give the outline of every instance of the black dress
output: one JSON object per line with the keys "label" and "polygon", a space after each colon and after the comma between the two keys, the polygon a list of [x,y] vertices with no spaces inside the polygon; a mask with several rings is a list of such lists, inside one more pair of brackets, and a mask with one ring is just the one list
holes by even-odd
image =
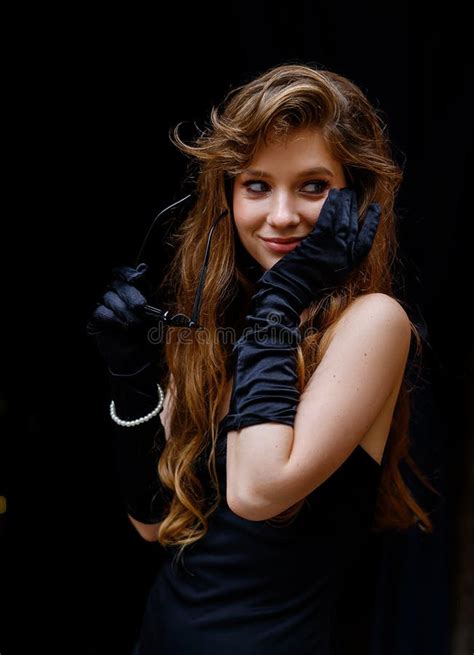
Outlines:
{"label": "black dress", "polygon": [[219,507],[209,519],[209,529],[204,537],[185,549],[181,560],[173,561],[177,548],[166,548],[163,563],[150,592],[142,622],[140,637],[132,655],[268,655],[330,655],[331,637],[335,619],[335,605],[341,590],[344,574],[368,540],[382,468],[359,444],[335,473],[309,495],[299,514],[286,525],[277,526],[264,521],[250,521],[233,514],[226,502],[226,432],[223,419],[219,426],[216,464],[222,500]]}

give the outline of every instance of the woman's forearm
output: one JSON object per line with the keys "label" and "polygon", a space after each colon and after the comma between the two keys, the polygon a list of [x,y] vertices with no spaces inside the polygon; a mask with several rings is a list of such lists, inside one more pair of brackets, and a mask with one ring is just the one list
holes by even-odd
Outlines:
{"label": "woman's forearm", "polygon": [[[166,444],[165,432],[159,414],[144,422],[131,427],[124,427],[114,422],[112,423],[113,436],[112,440],[115,463],[122,499],[128,514],[142,523],[150,524],[161,521],[166,502],[166,495],[158,476],[157,467],[159,459]],[[154,371],[151,369],[133,376],[111,376],[111,391],[115,406],[117,416],[124,420],[133,420],[144,416],[154,409],[159,401]]]}

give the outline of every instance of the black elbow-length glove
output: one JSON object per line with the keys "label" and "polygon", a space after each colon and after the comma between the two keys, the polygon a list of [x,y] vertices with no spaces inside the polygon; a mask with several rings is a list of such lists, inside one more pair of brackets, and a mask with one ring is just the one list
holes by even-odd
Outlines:
{"label": "black elbow-length glove", "polygon": [[296,349],[301,340],[300,315],[319,294],[340,284],[352,269],[358,266],[368,253],[372,245],[380,218],[380,207],[376,202],[369,206],[363,225],[359,232],[357,199],[354,190],[345,188],[340,190],[331,189],[315,225],[309,235],[260,277],[251,304],[250,312],[246,317],[243,333],[233,348],[234,377],[229,412],[223,423],[225,431],[238,430],[251,425],[272,422],[293,426],[300,394],[297,387]]}
{"label": "black elbow-length glove", "polygon": [[[111,395],[118,418],[127,421],[138,419],[153,411],[159,404],[158,386],[163,355],[163,348],[158,327],[155,322],[155,330],[149,331],[154,326],[140,313],[147,301],[145,296],[148,286],[146,275],[148,268],[144,263],[136,267],[122,266],[113,269],[112,281],[86,324],[86,332],[95,338],[99,350],[107,366]],[[167,499],[167,490],[163,489],[157,473],[157,463],[166,444],[164,429],[158,413],[145,422],[128,428],[112,421],[114,458],[123,502],[129,515],[144,523],[155,523],[162,519]],[[151,338],[154,334],[156,342]]]}

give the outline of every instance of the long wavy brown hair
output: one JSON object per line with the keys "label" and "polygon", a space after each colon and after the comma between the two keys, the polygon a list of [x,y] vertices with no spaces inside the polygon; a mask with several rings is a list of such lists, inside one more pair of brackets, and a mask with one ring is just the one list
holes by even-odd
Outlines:
{"label": "long wavy brown hair", "polygon": [[[301,392],[325,353],[330,335],[342,313],[354,299],[363,294],[378,292],[394,297],[393,282],[398,249],[394,201],[402,179],[402,171],[392,155],[386,124],[358,86],[343,76],[310,65],[289,64],[277,66],[229,92],[221,105],[212,108],[209,122],[188,144],[180,137],[178,124],[169,134],[177,148],[189,158],[189,175],[196,187],[196,201],[175,235],[176,254],[161,287],[173,290],[174,305],[171,311],[191,313],[209,229],[220,212],[229,205],[226,183],[249,166],[258,148],[272,139],[283,139],[297,129],[310,127],[320,130],[333,156],[341,163],[349,185],[355,189],[359,202],[359,216],[364,217],[369,203],[378,202],[381,208],[381,218],[372,248],[362,264],[352,272],[346,282],[312,303],[306,320],[301,326],[303,338],[298,349],[299,386]],[[221,501],[215,463],[218,419],[231,369],[232,339],[222,339],[226,327],[231,326],[239,336],[255,285],[256,278],[231,219],[218,222],[208,266],[200,318],[204,331],[189,330],[185,336],[181,328],[169,328],[165,348],[171,397],[168,440],[158,463],[158,474],[169,491],[170,502],[163,520],[157,525],[157,539],[163,546],[180,545],[180,551],[206,534],[209,518]],[[407,379],[407,367],[398,397],[387,442],[373,530],[405,530],[417,522],[422,531],[433,532],[433,526],[428,514],[415,499],[404,481],[400,468],[402,459],[431,491],[438,494],[410,456],[409,424],[412,388]],[[307,499],[303,499],[271,521],[285,521],[294,517]],[[416,343],[413,361],[422,354],[422,339],[412,320],[412,334]]]}

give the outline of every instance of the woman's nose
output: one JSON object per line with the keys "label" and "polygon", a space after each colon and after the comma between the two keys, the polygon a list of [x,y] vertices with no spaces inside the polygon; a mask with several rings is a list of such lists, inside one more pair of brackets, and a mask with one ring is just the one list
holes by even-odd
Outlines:
{"label": "woman's nose", "polygon": [[267,223],[276,227],[282,227],[286,225],[297,225],[300,221],[300,216],[297,210],[296,203],[285,194],[277,194],[272,197],[270,206],[267,215]]}

